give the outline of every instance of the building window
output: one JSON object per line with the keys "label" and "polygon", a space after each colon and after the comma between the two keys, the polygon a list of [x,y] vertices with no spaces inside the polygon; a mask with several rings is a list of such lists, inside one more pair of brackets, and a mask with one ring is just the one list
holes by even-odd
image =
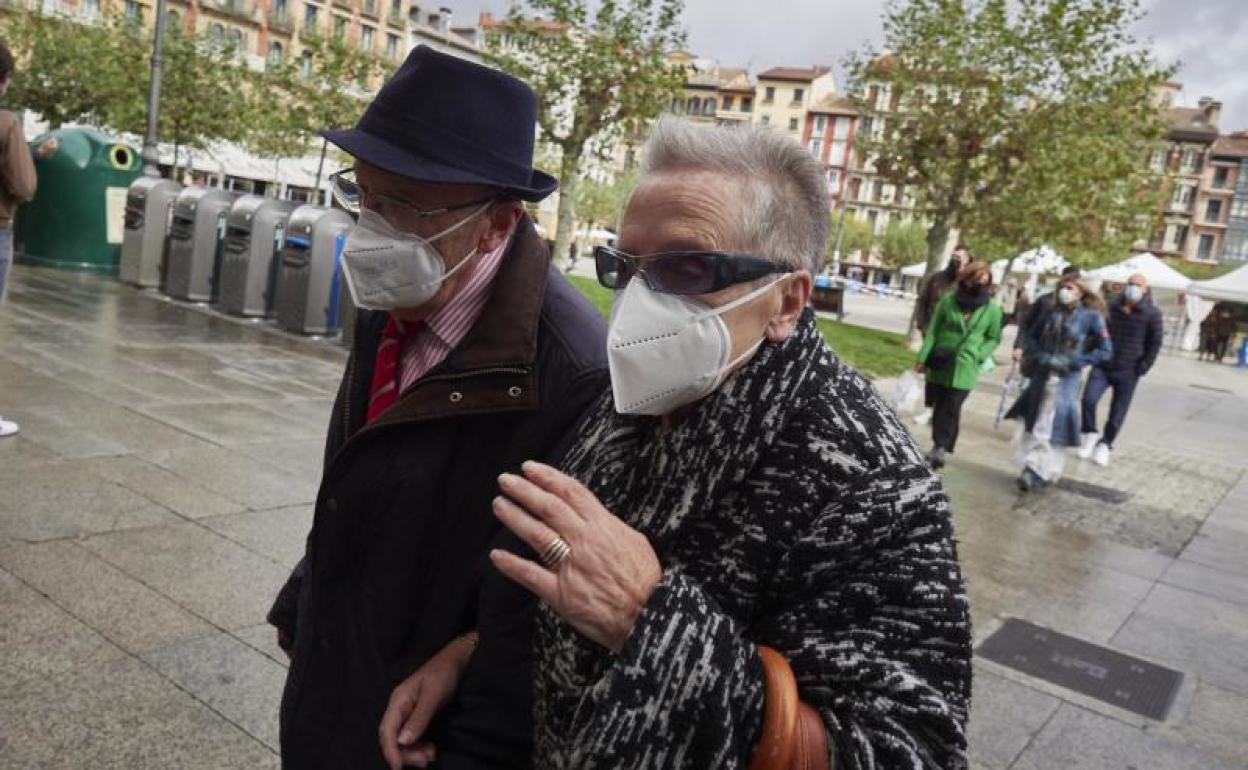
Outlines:
{"label": "building window", "polygon": [[427,18],[426,25],[429,27],[436,29],[440,29],[441,21],[441,16],[438,14],[430,13]]}
{"label": "building window", "polygon": [[361,31],[361,38],[360,47],[364,52],[372,53],[375,30],[371,27],[367,26],[362,26]]}
{"label": "building window", "polygon": [[88,18],[93,18],[99,15],[100,9],[100,0],[83,0],[80,5],[83,15]]}
{"label": "building window", "polygon": [[868,90],[867,103],[873,106],[877,104],[879,100],[880,88],[878,85],[871,85]]}
{"label": "building window", "polygon": [[822,139],[816,136],[810,139],[808,147],[811,154],[816,158],[821,158],[822,143]]}
{"label": "building window", "polygon": [[721,109],[727,111],[732,110],[734,101],[732,97],[726,95],[722,97],[721,104]]}
{"label": "building window", "polygon": [[334,20],[334,37],[340,40],[345,39],[347,31],[349,20],[347,17],[341,16],[336,16]]}
{"label": "building window", "polygon": [[797,131],[799,127],[799,118],[795,117],[791,117],[789,123],[789,131]]}
{"label": "building window", "polygon": [[244,41],[243,34],[240,30],[231,28],[227,35],[227,40],[229,48],[236,54],[241,55],[244,51]]}
{"label": "building window", "polygon": [[1213,187],[1216,189],[1224,189],[1228,186],[1227,184],[1229,172],[1229,168],[1221,167],[1214,170]]}
{"label": "building window", "polygon": [[827,125],[827,116],[823,115],[818,115],[815,120],[815,128],[814,126],[815,133],[822,137],[825,133]]}
{"label": "building window", "polygon": [[391,0],[390,9],[390,16],[397,19],[402,17],[402,0]]}
{"label": "building window", "polygon": [[1233,218],[1248,218],[1248,198],[1241,198],[1237,197],[1232,203],[1230,210],[1230,216]]}
{"label": "building window", "polygon": [[847,197],[851,200],[859,200],[860,198],[862,180],[858,178],[851,178],[848,185]]}
{"label": "building window", "polygon": [[319,8],[310,4],[304,4],[304,30],[311,32],[315,31],[317,27]]}
{"label": "building window", "polygon": [[1181,169],[1182,172],[1191,174],[1199,171],[1201,167],[1201,154],[1199,150],[1193,149],[1187,149],[1182,152]]}
{"label": "building window", "polygon": [[126,0],[125,5],[125,17],[128,21],[141,22],[142,18],[142,6],[134,0]]}
{"label": "building window", "polygon": [[701,113],[701,100],[697,97],[691,97],[687,99],[686,106],[686,111],[688,114],[697,115]]}
{"label": "building window", "polygon": [[1149,160],[1149,168],[1154,171],[1161,172],[1165,170],[1168,153],[1166,149],[1156,149],[1151,152]]}
{"label": "building window", "polygon": [[862,117],[861,130],[863,135],[869,138],[873,136],[874,124],[874,118],[870,116]]}
{"label": "building window", "polygon": [[798,103],[802,102],[804,98],[804,89],[800,88],[794,89],[793,102]]}
{"label": "building window", "polygon": [[765,89],[764,103],[768,104],[772,104],[774,102],[775,94],[775,88],[768,85]]}
{"label": "building window", "polygon": [[300,69],[301,75],[305,78],[311,77],[313,68],[313,57],[312,53],[308,51],[304,51],[301,56],[300,63]]}
{"label": "building window", "polygon": [[[171,10],[167,12],[166,18],[167,26],[172,29],[182,30],[181,15],[175,10]],[[99,9],[98,0],[95,0],[94,9],[89,12],[93,15],[98,12]]]}
{"label": "building window", "polygon": [[741,105],[741,111],[747,113],[752,112],[752,97],[743,97]]}
{"label": "building window", "polygon": [[1196,255],[1198,259],[1211,259],[1212,257],[1214,242],[1214,235],[1204,234],[1200,236]]}
{"label": "building window", "polygon": [[837,186],[838,188],[840,174],[839,170],[834,168],[827,169],[827,180],[829,191],[835,194]]}
{"label": "building window", "polygon": [[715,114],[715,101],[713,97],[707,97],[703,102],[702,112],[703,116],[713,117]]}
{"label": "building window", "polygon": [[275,67],[281,64],[284,53],[282,43],[274,41],[269,44],[266,60],[268,67]]}
{"label": "building window", "polygon": [[883,191],[884,185],[882,181],[877,180],[872,183],[872,189],[871,198],[872,202],[883,202]]}
{"label": "building window", "polygon": [[1187,208],[1191,204],[1195,187],[1188,185],[1181,185],[1176,188],[1172,198],[1172,208],[1183,209]]}
{"label": "building window", "polygon": [[387,33],[386,38],[386,56],[391,60],[397,59],[398,53],[399,38],[396,34]]}
{"label": "building window", "polygon": [[1222,200],[1208,200],[1206,206],[1205,221],[1211,223],[1220,223],[1222,211]]}

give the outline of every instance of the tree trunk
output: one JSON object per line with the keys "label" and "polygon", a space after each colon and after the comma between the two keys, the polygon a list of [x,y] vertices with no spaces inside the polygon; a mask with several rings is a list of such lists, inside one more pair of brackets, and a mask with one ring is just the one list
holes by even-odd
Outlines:
{"label": "tree trunk", "polygon": [[927,232],[927,241],[928,251],[925,275],[929,275],[943,268],[941,262],[950,232],[948,220],[945,215],[939,214],[933,221]]}
{"label": "tree trunk", "polygon": [[575,198],[578,182],[581,148],[572,149],[564,148],[561,162],[558,213],[554,251],[552,258],[556,263],[566,258],[568,247],[573,240],[575,223]]}

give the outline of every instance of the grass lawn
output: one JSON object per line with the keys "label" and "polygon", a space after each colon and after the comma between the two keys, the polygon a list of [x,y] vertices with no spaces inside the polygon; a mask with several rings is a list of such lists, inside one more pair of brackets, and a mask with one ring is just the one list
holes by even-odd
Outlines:
{"label": "grass lawn", "polygon": [[[898,375],[913,365],[915,355],[908,350],[904,335],[854,326],[833,320],[819,318],[817,325],[833,349],[840,357],[863,373],[879,377],[890,377]],[[590,299],[605,317],[609,315],[613,293],[599,284],[596,280],[576,275],[567,275],[568,280]]]}

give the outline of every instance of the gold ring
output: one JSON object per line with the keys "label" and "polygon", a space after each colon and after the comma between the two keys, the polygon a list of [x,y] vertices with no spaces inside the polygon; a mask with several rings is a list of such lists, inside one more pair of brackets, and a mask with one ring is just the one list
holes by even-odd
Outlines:
{"label": "gold ring", "polygon": [[540,554],[540,560],[547,569],[554,571],[570,556],[571,549],[568,543],[560,537],[557,536],[547,544]]}

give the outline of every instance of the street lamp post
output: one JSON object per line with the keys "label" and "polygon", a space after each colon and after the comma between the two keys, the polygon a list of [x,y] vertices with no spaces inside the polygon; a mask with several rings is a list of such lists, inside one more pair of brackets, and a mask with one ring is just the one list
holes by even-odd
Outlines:
{"label": "street lamp post", "polygon": [[143,149],[144,173],[148,176],[159,177],[159,154],[157,142],[157,132],[163,63],[162,53],[165,30],[167,0],[157,0],[147,110],[147,118]]}

